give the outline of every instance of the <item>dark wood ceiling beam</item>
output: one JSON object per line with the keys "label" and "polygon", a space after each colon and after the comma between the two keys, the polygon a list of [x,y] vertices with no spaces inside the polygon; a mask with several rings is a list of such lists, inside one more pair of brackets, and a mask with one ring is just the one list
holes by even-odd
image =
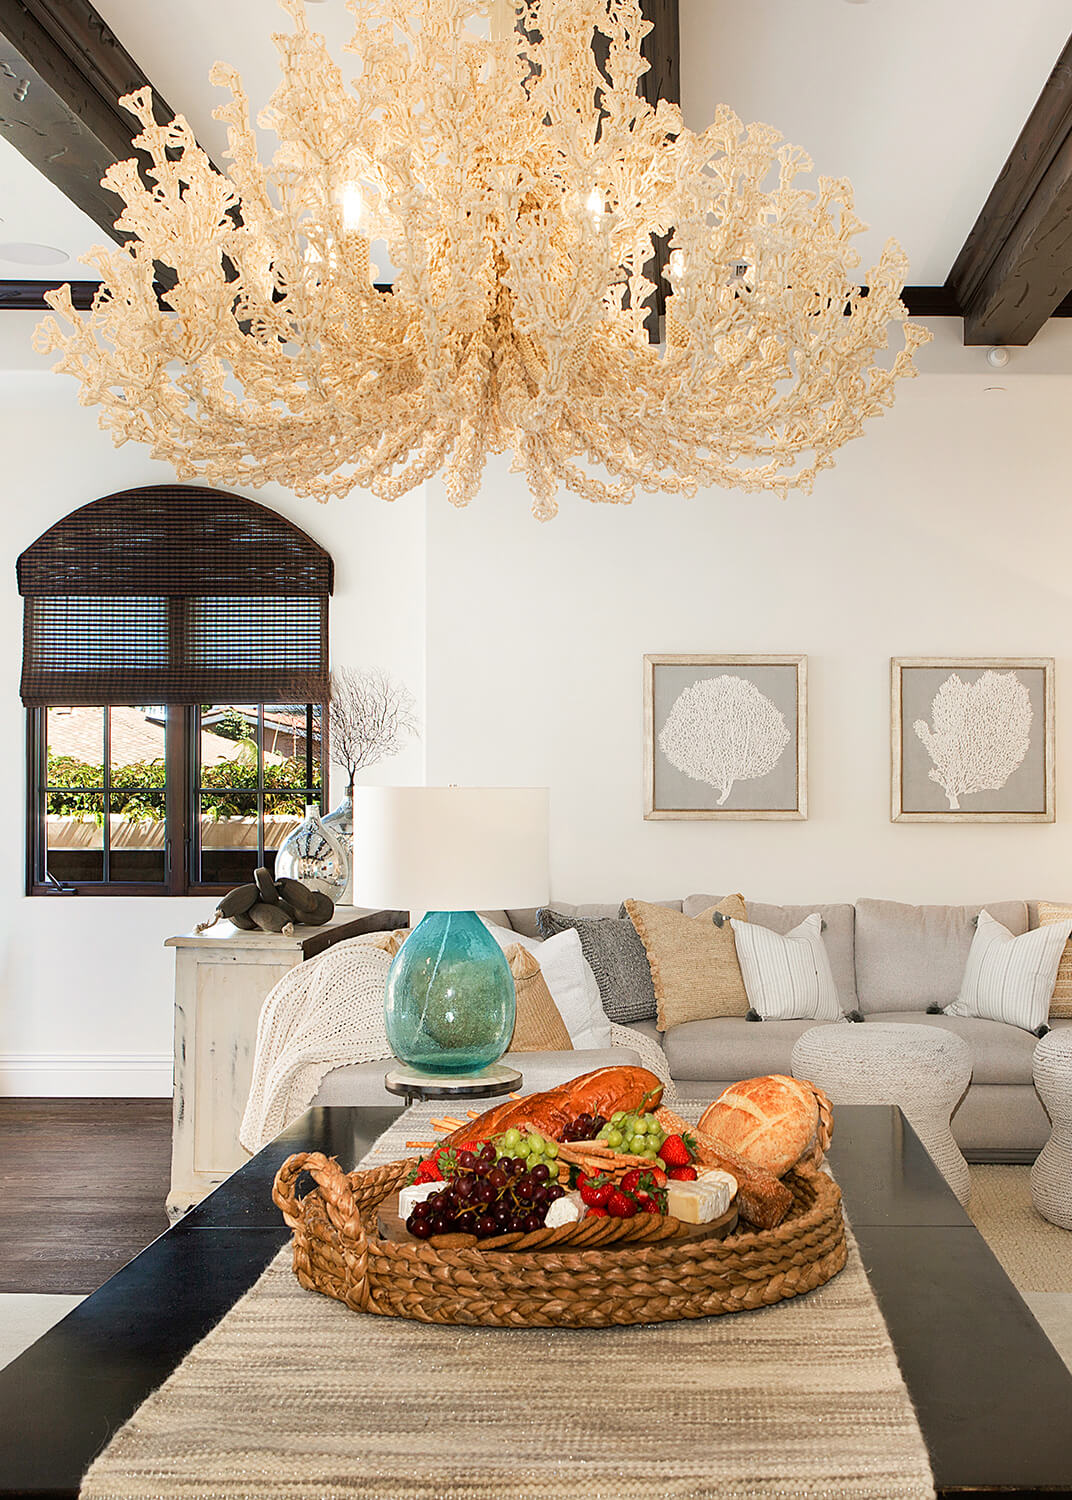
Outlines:
{"label": "dark wood ceiling beam", "polygon": [[[99,185],[103,173],[113,162],[133,156],[132,137],[140,127],[118,104],[118,96],[152,84],[88,0],[0,0],[0,127],[6,139],[112,238],[120,239],[113,226],[122,201]],[[156,118],[164,124],[174,113],[154,88]]]}
{"label": "dark wood ceiling beam", "polygon": [[1069,39],[953,267],[946,285],[963,311],[965,344],[1027,344],[1072,290],[1072,43]]}

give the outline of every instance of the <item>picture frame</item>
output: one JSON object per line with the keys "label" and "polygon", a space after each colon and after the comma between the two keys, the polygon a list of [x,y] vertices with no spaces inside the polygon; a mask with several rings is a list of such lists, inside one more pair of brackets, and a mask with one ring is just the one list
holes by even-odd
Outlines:
{"label": "picture frame", "polygon": [[997,658],[891,657],[891,822],[1051,823],[1055,821],[1054,696],[1054,658],[1035,657]]}
{"label": "picture frame", "polygon": [[646,820],[764,820],[801,821],[807,819],[807,655],[677,654],[657,653],[644,655],[644,816]]}

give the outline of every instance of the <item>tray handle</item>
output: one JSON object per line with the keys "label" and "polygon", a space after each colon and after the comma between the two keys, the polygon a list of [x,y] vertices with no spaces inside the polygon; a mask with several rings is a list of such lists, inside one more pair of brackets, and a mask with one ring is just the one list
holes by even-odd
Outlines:
{"label": "tray handle", "polygon": [[319,1189],[326,1212],[343,1248],[348,1275],[347,1303],[359,1310],[367,1309],[370,1298],[367,1237],[347,1175],[336,1160],[319,1152],[294,1154],[284,1162],[277,1173],[273,1186],[272,1196],[289,1228],[295,1232],[295,1269],[301,1281],[311,1289],[325,1290],[318,1286],[303,1232],[301,1201],[297,1195],[297,1182],[303,1172],[308,1172]]}
{"label": "tray handle", "polygon": [[828,1096],[823,1090],[812,1084],[812,1088],[816,1097],[819,1108],[819,1118],[817,1134],[818,1141],[821,1151],[825,1154],[829,1147],[833,1136],[834,1122],[833,1106]]}

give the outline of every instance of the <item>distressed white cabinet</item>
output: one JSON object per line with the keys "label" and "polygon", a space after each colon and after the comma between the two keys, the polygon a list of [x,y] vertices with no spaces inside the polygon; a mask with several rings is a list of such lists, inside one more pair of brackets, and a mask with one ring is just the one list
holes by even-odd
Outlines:
{"label": "distressed white cabinet", "polygon": [[365,929],[365,909],[338,907],[330,922],[319,928],[298,927],[292,936],[240,932],[224,921],[203,934],[190,933],[167,938],[165,946],[176,949],[173,1135],[171,1184],[166,1206],[173,1217],[188,1210],[249,1158],[237,1137],[249,1090],[259,1014],[267,994],[285,973],[331,944]]}

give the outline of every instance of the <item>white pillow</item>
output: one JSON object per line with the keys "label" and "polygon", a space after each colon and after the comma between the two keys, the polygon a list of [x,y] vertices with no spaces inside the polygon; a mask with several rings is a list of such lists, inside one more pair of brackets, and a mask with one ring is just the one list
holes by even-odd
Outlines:
{"label": "white pillow", "polygon": [[829,960],[821,934],[822,916],[814,912],[785,936],[744,920],[731,919],[739,961],[749,1002],[762,1020],[812,1019],[833,1022],[843,1020],[843,1015]]}
{"label": "white pillow", "polygon": [[1057,971],[1066,942],[1072,934],[1072,918],[1048,924],[1016,937],[984,908],[979,914],[958,997],[943,1012],[951,1016],[984,1018],[1003,1022],[1034,1032],[1047,1021]]}
{"label": "white pillow", "polygon": [[503,950],[514,944],[520,944],[537,957],[546,984],[567,1028],[574,1048],[580,1050],[609,1048],[612,1044],[611,1024],[602,1006],[600,994],[594,974],[583,954],[577,930],[570,929],[545,940],[531,939],[515,931],[484,922]]}

